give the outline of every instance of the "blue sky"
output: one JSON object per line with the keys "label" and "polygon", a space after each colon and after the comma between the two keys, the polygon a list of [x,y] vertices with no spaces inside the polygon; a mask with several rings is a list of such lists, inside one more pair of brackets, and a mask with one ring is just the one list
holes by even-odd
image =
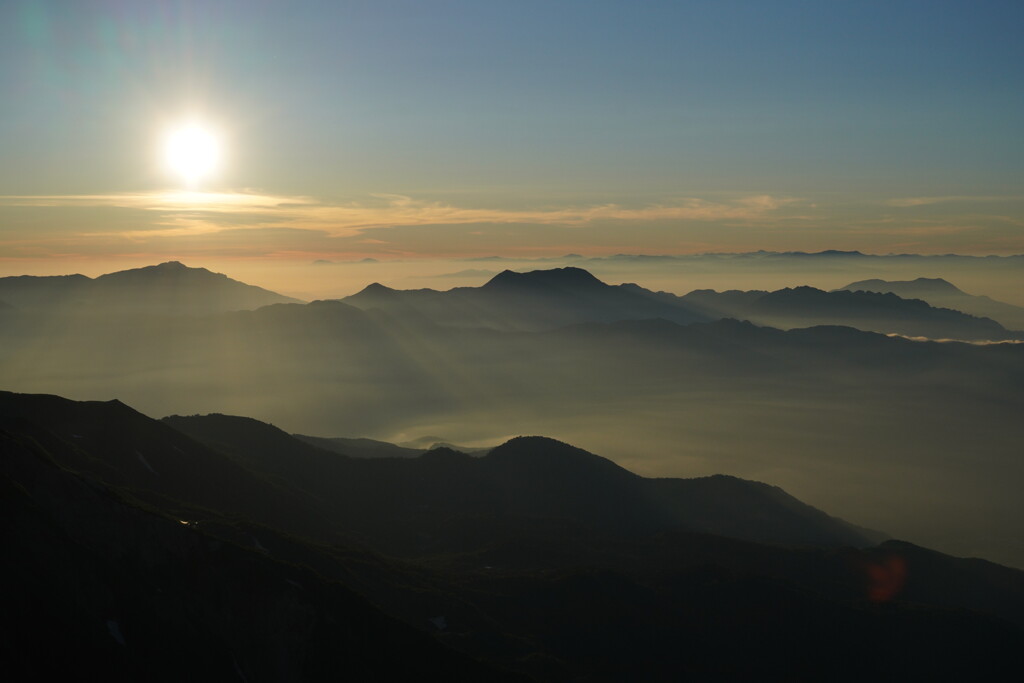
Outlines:
{"label": "blue sky", "polygon": [[[121,256],[202,255],[204,248],[245,258],[357,255],[397,256],[471,253],[478,249],[524,254],[554,250],[668,253],[769,248],[856,248],[865,251],[1024,252],[1024,40],[1024,2],[593,2],[7,2],[0,7],[0,260]],[[158,164],[156,139],[161,128],[188,115],[208,120],[225,138],[225,165],[202,201],[161,201],[156,193],[179,190]]]}

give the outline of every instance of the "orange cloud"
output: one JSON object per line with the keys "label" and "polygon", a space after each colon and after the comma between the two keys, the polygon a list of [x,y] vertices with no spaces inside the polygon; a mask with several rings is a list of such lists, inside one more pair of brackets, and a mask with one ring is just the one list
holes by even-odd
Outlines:
{"label": "orange cloud", "polygon": [[[155,212],[159,214],[152,229],[124,231],[115,234],[131,239],[149,236],[193,235],[252,225],[246,216],[262,224],[324,231],[333,236],[344,236],[384,227],[439,224],[524,223],[575,226],[601,221],[657,221],[674,220],[755,222],[765,220],[780,208],[797,203],[798,199],[765,195],[752,195],[729,201],[712,201],[696,198],[685,198],[670,202],[635,208],[614,204],[517,210],[462,207],[447,203],[393,194],[378,194],[363,202],[325,203],[310,197],[272,195],[255,192],[205,193],[200,192],[151,192],[98,195],[0,196],[0,206],[37,207],[113,207]],[[115,233],[104,232],[91,234],[109,236]]]}

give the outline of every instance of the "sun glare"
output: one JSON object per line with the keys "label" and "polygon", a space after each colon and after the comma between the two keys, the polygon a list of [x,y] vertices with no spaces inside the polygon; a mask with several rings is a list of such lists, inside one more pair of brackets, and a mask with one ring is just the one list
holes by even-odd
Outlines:
{"label": "sun glare", "polygon": [[208,178],[216,171],[221,159],[221,145],[216,135],[209,129],[199,124],[189,124],[170,131],[166,136],[163,151],[165,164],[168,170],[180,177],[190,187],[198,185],[200,181]]}

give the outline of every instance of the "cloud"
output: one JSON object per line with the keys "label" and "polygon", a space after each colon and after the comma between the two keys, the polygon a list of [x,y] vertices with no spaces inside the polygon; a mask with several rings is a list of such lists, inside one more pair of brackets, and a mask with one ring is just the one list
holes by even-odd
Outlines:
{"label": "cloud", "polygon": [[983,226],[966,222],[962,223],[951,223],[944,221],[912,220],[900,221],[888,219],[874,221],[867,221],[860,227],[848,229],[848,234],[884,236],[919,237],[931,237],[945,235],[956,235],[984,230]]}
{"label": "cloud", "polygon": [[466,269],[456,272],[449,272],[437,274],[430,274],[413,276],[417,279],[441,279],[456,278],[458,279],[470,277],[490,277],[496,275],[499,271],[483,269]]}
{"label": "cloud", "polygon": [[186,210],[220,212],[264,208],[286,207],[295,204],[308,204],[311,200],[305,197],[277,196],[245,191],[224,193],[179,191],[85,195],[50,195],[0,196],[0,206],[33,207],[103,207],[126,208],[163,211],[177,211]]}
{"label": "cloud", "polygon": [[942,203],[963,202],[979,202],[1020,201],[1020,197],[1004,196],[976,196],[958,195],[953,196],[913,197],[897,198],[889,199],[885,203],[890,206],[906,208],[930,205]]}
{"label": "cloud", "polygon": [[286,196],[249,192],[210,193],[194,192],[152,192],[97,195],[0,196],[0,206],[31,207],[109,207],[140,210],[159,214],[150,228],[117,233],[129,239],[137,239],[149,236],[173,236],[203,234],[255,223],[325,231],[334,236],[349,236],[374,229],[398,226],[483,224],[525,224],[582,226],[598,222],[675,221],[725,221],[754,222],[766,219],[774,212],[800,200],[766,195],[752,195],[729,201],[712,201],[696,198],[687,198],[641,207],[628,207],[613,203],[595,205],[514,210],[494,208],[472,208],[396,194],[377,194],[362,202],[328,203],[304,196]]}
{"label": "cloud", "polygon": [[934,338],[919,336],[910,336],[893,333],[889,333],[885,336],[900,338],[918,342],[931,342],[948,344],[949,343],[963,344],[979,346],[1004,345],[1015,345],[1024,344],[1024,340],[1007,339],[1003,340],[964,340],[948,338]]}

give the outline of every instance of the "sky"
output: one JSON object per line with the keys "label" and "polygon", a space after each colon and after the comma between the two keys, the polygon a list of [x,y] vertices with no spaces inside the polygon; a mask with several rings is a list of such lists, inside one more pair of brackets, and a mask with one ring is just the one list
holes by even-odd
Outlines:
{"label": "sky", "polygon": [[[727,252],[842,249],[878,253],[1017,254],[1024,246],[1024,2],[1012,1],[612,1],[120,2],[36,2],[1,0],[0,5],[0,274],[81,272],[92,274],[175,259],[198,266],[211,262],[311,264],[314,260],[403,259]],[[168,132],[190,121],[205,127],[220,144],[220,164],[199,182],[168,171],[162,148]]]}

